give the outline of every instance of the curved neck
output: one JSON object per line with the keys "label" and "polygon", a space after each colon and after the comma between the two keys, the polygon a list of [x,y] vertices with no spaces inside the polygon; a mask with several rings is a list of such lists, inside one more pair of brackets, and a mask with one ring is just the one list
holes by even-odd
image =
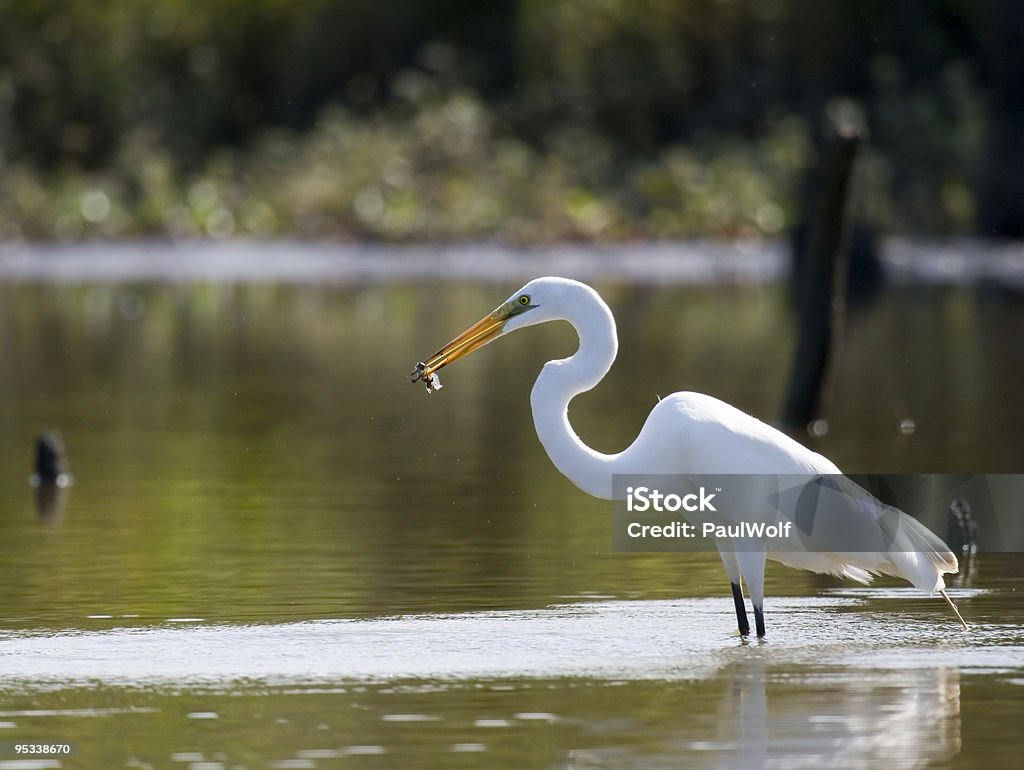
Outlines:
{"label": "curved neck", "polygon": [[570,306],[561,317],[575,327],[580,343],[577,352],[569,358],[548,362],[537,379],[531,393],[531,402],[536,432],[550,459],[559,471],[585,492],[600,498],[611,499],[613,466],[616,455],[605,455],[586,446],[572,428],[568,416],[569,402],[577,395],[595,387],[610,369],[617,352],[617,337],[614,317],[601,298],[590,290],[583,300]]}

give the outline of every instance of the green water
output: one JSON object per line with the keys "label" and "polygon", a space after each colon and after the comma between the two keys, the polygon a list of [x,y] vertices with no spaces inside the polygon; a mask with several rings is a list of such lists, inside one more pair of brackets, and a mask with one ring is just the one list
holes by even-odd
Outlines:
{"label": "green water", "polygon": [[[78,751],[51,767],[475,767],[878,766],[1015,766],[1024,738],[1007,728],[1007,714],[1024,712],[1024,568],[1018,554],[981,554],[970,577],[954,590],[973,632],[961,633],[943,604],[892,580],[867,590],[769,564],[767,579],[768,643],[741,643],[716,555],[610,553],[610,505],[584,496],[554,470],[534,437],[528,392],[543,361],[572,352],[572,330],[551,326],[515,334],[444,371],[445,390],[430,397],[405,377],[413,364],[491,309],[517,286],[438,283],[350,284],[0,284],[0,740],[72,740]],[[899,290],[848,319],[826,396],[829,432],[811,444],[850,472],[1019,472],[1024,442],[1024,401],[1019,396],[1024,315],[1014,303],[961,290]],[[657,397],[683,388],[711,393],[770,421],[778,414],[793,342],[783,292],[775,287],[658,288],[608,283],[598,286],[618,317],[620,359],[602,386],[574,401],[573,426],[591,446],[615,452],[631,440]],[[76,483],[42,512],[29,482],[34,436],[53,427],[64,434]]]}

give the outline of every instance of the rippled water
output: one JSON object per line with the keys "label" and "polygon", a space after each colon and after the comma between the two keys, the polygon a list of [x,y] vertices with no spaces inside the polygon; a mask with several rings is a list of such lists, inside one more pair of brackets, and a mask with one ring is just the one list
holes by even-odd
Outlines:
{"label": "rippled water", "polygon": [[1005,601],[995,591],[961,590],[959,599],[975,616],[972,631],[964,634],[937,605],[899,592],[859,589],[771,601],[777,639],[747,643],[736,638],[730,609],[719,599],[575,602],[538,609],[269,624],[216,624],[196,620],[87,632],[6,636],[0,660],[20,683],[6,686],[7,705],[0,715],[14,731],[78,737],[82,766],[94,766],[100,746],[121,735],[123,755],[192,763],[221,762],[226,767],[255,760],[256,766],[323,767],[358,756],[369,766],[407,766],[431,757],[429,764],[582,767],[673,767],[684,761],[722,767],[807,764],[922,766],[963,756],[999,758],[1001,746],[975,742],[996,732],[981,718],[992,705],[984,694],[1001,691],[1001,707],[1010,712],[1024,705],[1020,667],[1024,646],[1018,625],[984,611]]}
{"label": "rippled water", "polygon": [[[1016,766],[1024,739],[1007,728],[1009,714],[1024,713],[1024,570],[1018,554],[983,553],[954,593],[972,629],[964,634],[943,603],[892,580],[867,589],[769,565],[766,642],[740,641],[721,566],[714,554],[613,554],[608,504],[583,496],[552,469],[533,435],[527,393],[542,362],[572,349],[571,331],[547,327],[514,335],[448,370],[444,392],[429,397],[405,380],[411,365],[517,287],[434,281],[416,283],[0,282],[0,741],[74,741],[76,755],[27,766],[0,754],[0,767],[511,767]],[[1022,454],[1024,318],[1012,297],[963,290],[899,288],[850,318],[826,400],[831,431],[814,444],[850,472],[1017,472]],[[784,294],[773,284],[659,288],[645,283],[604,282],[599,287],[617,313],[622,341],[619,362],[603,385],[574,404],[573,422],[584,439],[608,452],[631,440],[656,397],[684,387],[713,393],[769,420],[778,413],[792,341]],[[33,436],[49,427],[63,430],[76,483],[42,502],[28,484]]]}

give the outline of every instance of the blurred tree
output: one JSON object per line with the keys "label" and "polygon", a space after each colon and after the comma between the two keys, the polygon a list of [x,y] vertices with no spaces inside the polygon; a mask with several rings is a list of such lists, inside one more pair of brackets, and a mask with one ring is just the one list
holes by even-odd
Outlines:
{"label": "blurred tree", "polygon": [[[80,196],[82,174],[109,175],[126,208],[144,199],[132,174],[152,160],[171,186],[204,175],[245,174],[231,159],[275,144],[266,138],[282,127],[318,142],[317,124],[344,107],[344,126],[378,130],[381,118],[413,135],[443,102],[477,104],[496,154],[508,158],[509,139],[541,166],[521,176],[535,178],[543,168],[563,195],[564,223],[591,234],[609,219],[651,216],[655,232],[691,231],[694,218],[678,210],[691,202],[672,191],[722,185],[733,188],[736,201],[718,198],[694,211],[718,210],[707,227],[713,231],[746,205],[766,174],[797,173],[812,157],[781,163],[753,148],[778,146],[773,136],[810,134],[812,148],[820,145],[819,115],[838,104],[861,111],[873,141],[862,163],[868,214],[879,226],[906,231],[1023,235],[1020,167],[1024,124],[1022,18],[1016,0],[837,0],[812,6],[801,0],[430,0],[394,5],[362,0],[54,0],[44,3],[0,0],[0,170],[25,182],[0,209],[44,216],[40,195]],[[447,182],[431,167],[431,192],[464,188],[464,170],[450,168]],[[132,215],[141,228],[155,221],[156,197]],[[761,218],[774,223],[789,202],[775,199]],[[789,179],[773,179],[773,196],[794,192]],[[690,166],[711,166],[718,158],[721,168],[704,169],[708,184]],[[730,175],[737,166],[746,170],[744,180]],[[805,152],[798,141],[787,152]]]}
{"label": "blurred tree", "polygon": [[[453,0],[424,0],[395,7],[366,0],[159,0],[149,3],[115,0],[100,5],[84,0],[25,3],[0,1],[0,94],[7,93],[7,145],[12,156],[27,157],[46,167],[71,159],[91,166],[105,161],[124,134],[142,128],[154,131],[181,161],[196,165],[213,146],[239,143],[263,125],[308,128],[326,102],[341,101],[363,108],[386,102],[393,75],[402,68],[424,65],[418,58],[429,41],[444,41],[495,71],[508,70],[510,42],[501,42],[514,4],[507,2],[480,4],[475,10]],[[425,65],[444,69],[443,55]],[[481,87],[491,87],[491,78],[481,78]]]}

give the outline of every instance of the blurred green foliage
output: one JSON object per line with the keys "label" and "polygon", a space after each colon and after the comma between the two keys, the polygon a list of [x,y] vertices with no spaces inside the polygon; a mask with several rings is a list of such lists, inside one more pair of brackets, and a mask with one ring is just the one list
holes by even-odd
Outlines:
{"label": "blurred green foliage", "polygon": [[[1006,188],[1013,158],[995,164],[985,157],[986,136],[1017,121],[1005,91],[1017,87],[999,53],[1009,45],[996,13],[1012,0],[806,3],[795,0],[515,0],[485,3],[428,0],[396,6],[361,0],[135,0],[0,2],[0,238],[54,238],[69,241],[86,234],[255,235],[292,235],[400,239],[494,237],[517,240],[777,233],[797,218],[803,173],[816,159],[826,114],[842,113],[866,125],[872,141],[858,172],[863,214],[875,226],[905,231],[966,232],[979,227],[979,188]],[[1016,205],[1012,183],[994,205]]]}

